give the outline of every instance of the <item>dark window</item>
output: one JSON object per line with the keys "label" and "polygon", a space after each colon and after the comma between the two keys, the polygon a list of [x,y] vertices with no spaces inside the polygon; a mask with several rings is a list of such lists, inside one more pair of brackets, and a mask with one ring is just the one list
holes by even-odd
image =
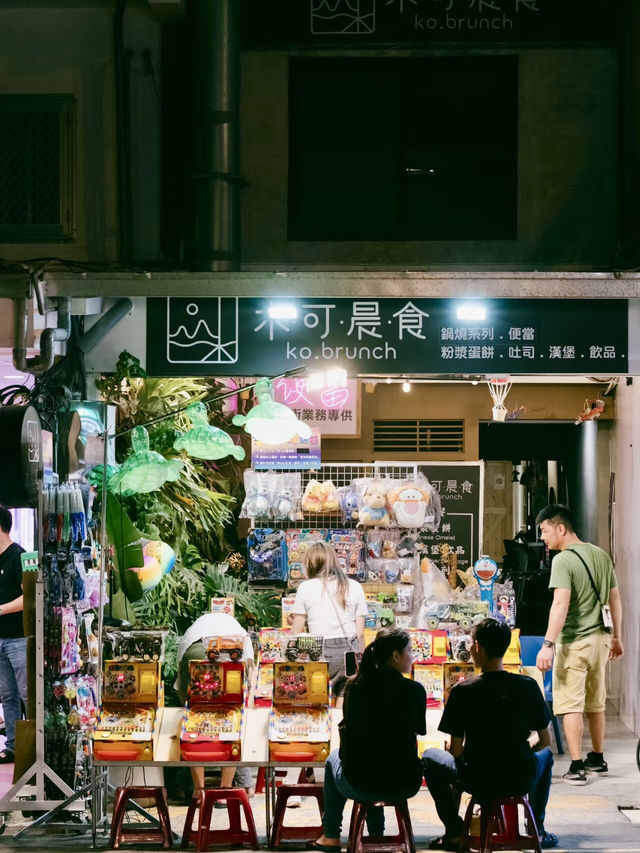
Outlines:
{"label": "dark window", "polygon": [[0,240],[7,242],[39,242],[58,241],[69,236],[71,227],[71,118],[72,98],[68,96],[38,96],[10,95],[0,97]]}
{"label": "dark window", "polygon": [[289,240],[484,240],[515,239],[517,226],[517,57],[374,59],[290,59]]}
{"label": "dark window", "polygon": [[408,419],[406,420],[374,420],[373,452],[394,453],[464,453],[464,420],[418,420]]}

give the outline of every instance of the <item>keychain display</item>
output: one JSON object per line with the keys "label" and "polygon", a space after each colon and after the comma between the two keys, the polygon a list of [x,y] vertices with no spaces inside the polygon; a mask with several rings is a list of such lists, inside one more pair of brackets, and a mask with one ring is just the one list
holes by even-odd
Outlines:
{"label": "keychain display", "polygon": [[257,528],[250,531],[247,538],[248,548],[248,579],[251,584],[286,584],[288,570],[286,537],[284,531],[271,528]]}
{"label": "keychain display", "polygon": [[338,561],[348,577],[362,583],[366,577],[366,558],[363,531],[352,529],[329,529],[328,534],[328,540],[338,556]]}
{"label": "keychain display", "polygon": [[305,579],[304,568],[304,557],[309,546],[313,543],[319,541],[326,541],[328,531],[324,529],[301,528],[303,529],[290,529],[286,531],[289,585],[293,590],[298,586],[301,581]]}

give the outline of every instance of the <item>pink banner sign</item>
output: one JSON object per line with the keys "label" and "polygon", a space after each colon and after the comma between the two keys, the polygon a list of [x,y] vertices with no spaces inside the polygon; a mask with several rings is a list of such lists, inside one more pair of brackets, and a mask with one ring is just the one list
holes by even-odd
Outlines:
{"label": "pink banner sign", "polygon": [[290,407],[299,419],[306,422],[324,437],[359,437],[360,407],[359,384],[356,379],[347,379],[345,384],[337,385],[329,384],[319,388],[310,387],[310,377],[288,377],[274,380],[275,394],[276,401],[283,403]]}

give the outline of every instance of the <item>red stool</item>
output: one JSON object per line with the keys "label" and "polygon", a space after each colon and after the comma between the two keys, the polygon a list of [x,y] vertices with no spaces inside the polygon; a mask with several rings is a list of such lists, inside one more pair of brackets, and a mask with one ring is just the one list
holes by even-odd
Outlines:
{"label": "red stool", "polygon": [[[259,847],[256,829],[252,811],[246,792],[241,788],[219,788],[196,791],[189,804],[182,839],[182,847],[187,846],[189,842],[195,843],[197,851],[206,851],[210,845],[231,845],[249,843],[254,851]],[[230,827],[213,831],[210,827],[214,804],[218,801],[226,801]],[[192,828],[197,808],[200,809],[198,827],[195,831]],[[244,812],[247,829],[243,829],[240,810],[241,806]]]}
{"label": "red stool", "polygon": [[[170,849],[173,845],[166,791],[164,787],[142,787],[118,787],[115,794],[110,836],[110,845],[112,849],[119,849],[121,843],[156,843],[161,842],[165,849]],[[135,799],[153,799],[157,808],[159,825],[148,824],[144,827],[123,829],[123,824],[128,802]]]}
{"label": "red stool", "polygon": [[[264,767],[260,767],[258,771],[256,782],[255,791],[256,794],[264,793],[266,782],[266,771]],[[301,768],[298,779],[298,783],[303,783],[308,781],[308,776],[313,773],[313,768]],[[281,781],[277,781],[282,779],[288,775],[286,770],[275,770],[274,774],[276,778],[275,787],[279,787],[284,783]]]}
{"label": "red stool", "polygon": [[278,847],[284,840],[316,840],[323,831],[322,825],[312,826],[283,826],[288,799],[292,796],[311,797],[316,798],[321,818],[324,810],[323,785],[311,783],[300,783],[293,785],[283,785],[278,788],[273,822],[270,837],[269,846],[273,849]]}
{"label": "red stool", "polygon": [[[404,851],[404,853],[416,853],[415,845],[407,800],[391,802],[360,802],[354,801],[349,832],[348,849],[351,853],[391,853],[391,851]],[[398,836],[384,836],[376,838],[363,836],[368,809],[373,806],[390,807],[395,809],[398,826]]]}
{"label": "red stool", "polygon": [[[527,796],[499,797],[487,800],[478,799],[473,796],[466,811],[460,845],[460,849],[478,849],[482,851],[507,850],[532,850],[541,853],[541,849],[534,816]],[[470,829],[474,806],[480,804],[480,835],[471,835]],[[522,806],[526,820],[527,834],[520,834],[518,815],[518,806]]]}

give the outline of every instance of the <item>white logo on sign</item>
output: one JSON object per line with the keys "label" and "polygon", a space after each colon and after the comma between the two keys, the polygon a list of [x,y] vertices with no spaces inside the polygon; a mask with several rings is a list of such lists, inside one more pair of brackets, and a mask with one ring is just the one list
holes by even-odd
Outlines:
{"label": "white logo on sign", "polygon": [[171,363],[194,364],[232,364],[238,361],[238,297],[213,297],[197,302],[181,298],[167,298],[167,361]]}
{"label": "white logo on sign", "polygon": [[346,35],[369,34],[375,32],[375,0],[311,0],[311,33],[321,35]]}

